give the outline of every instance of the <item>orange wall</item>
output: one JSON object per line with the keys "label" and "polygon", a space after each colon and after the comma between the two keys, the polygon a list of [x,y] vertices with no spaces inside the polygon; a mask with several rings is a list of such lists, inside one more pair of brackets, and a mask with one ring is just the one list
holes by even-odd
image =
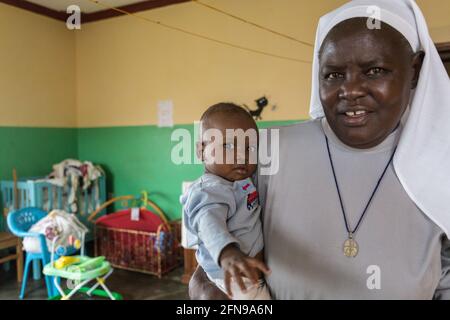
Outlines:
{"label": "orange wall", "polygon": [[[286,120],[307,118],[310,92],[311,65],[268,57],[213,43],[171,30],[128,16],[114,18],[82,25],[82,31],[68,31],[64,23],[0,3],[0,126],[77,127],[96,127],[157,124],[157,100],[174,100],[174,123],[190,123],[198,118],[206,107],[219,101],[228,100],[252,105],[254,99],[266,94],[277,107],[275,111],[265,110],[264,120]],[[281,38],[190,2],[138,13],[139,15],[239,45],[290,57],[311,61],[312,48]],[[345,2],[345,0],[202,0],[222,9],[303,40],[313,43],[318,17]],[[425,13],[432,35],[436,42],[450,41],[450,0],[418,0],[419,4]],[[73,0],[83,8],[86,0]]]}
{"label": "orange wall", "polygon": [[0,3],[0,126],[66,127],[73,127],[77,125],[76,112],[75,83],[75,34],[67,30],[64,24],[59,21]]}
{"label": "orange wall", "polygon": [[[76,32],[77,68],[78,126],[83,127],[137,125],[155,124],[157,120],[157,101],[171,99],[174,103],[174,123],[191,123],[198,119],[207,106],[220,101],[228,100],[251,105],[254,99],[266,94],[277,107],[275,111],[264,111],[264,120],[281,120],[304,119],[308,117],[310,90],[311,64],[281,60],[227,47],[177,32],[131,17],[122,17],[84,25],[82,32]],[[137,13],[144,17],[157,20],[192,31],[259,50],[310,61],[312,60],[312,48],[274,35],[193,3],[184,3],[155,10]],[[321,15],[346,2],[345,0],[324,0],[320,1],[296,0],[203,0],[208,3],[229,12],[303,40],[313,43],[318,19]],[[423,0],[418,3],[423,7],[433,33],[439,41],[450,40],[449,0]]]}

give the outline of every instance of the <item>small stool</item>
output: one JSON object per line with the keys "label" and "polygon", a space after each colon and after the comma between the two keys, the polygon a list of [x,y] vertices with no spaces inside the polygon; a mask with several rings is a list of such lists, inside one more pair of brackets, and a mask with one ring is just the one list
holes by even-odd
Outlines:
{"label": "small stool", "polygon": [[23,273],[23,255],[21,242],[19,238],[10,233],[6,232],[0,232],[0,250],[12,248],[15,248],[16,252],[14,254],[10,254],[0,259],[0,264],[11,261],[12,260],[16,260],[17,270],[17,282],[21,282]]}

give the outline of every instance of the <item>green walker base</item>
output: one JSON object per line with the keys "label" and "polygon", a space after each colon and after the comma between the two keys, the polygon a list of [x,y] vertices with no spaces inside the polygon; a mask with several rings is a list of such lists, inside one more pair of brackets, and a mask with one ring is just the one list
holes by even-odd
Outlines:
{"label": "green walker base", "polygon": [[[109,295],[103,290],[99,289],[94,289],[89,297],[97,296],[99,297],[108,298],[109,300]],[[121,294],[115,292],[111,292],[112,296],[117,300],[123,300],[123,298]],[[87,293],[90,289],[91,288],[85,287],[81,287],[77,292],[83,293]],[[61,295],[57,295],[48,299],[49,300],[61,300]],[[63,291],[66,293],[64,294],[68,294],[72,291],[68,289],[67,289]]]}

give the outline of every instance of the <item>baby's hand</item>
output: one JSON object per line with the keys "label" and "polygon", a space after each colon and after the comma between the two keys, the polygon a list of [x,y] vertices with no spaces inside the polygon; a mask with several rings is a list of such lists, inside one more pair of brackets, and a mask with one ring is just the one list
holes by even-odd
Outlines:
{"label": "baby's hand", "polygon": [[251,280],[255,284],[257,284],[260,277],[260,271],[267,275],[271,273],[266,265],[261,261],[257,259],[249,257],[243,254],[234,244],[230,244],[223,249],[219,258],[221,267],[224,271],[224,282],[227,293],[231,298],[232,294],[231,289],[231,279],[234,278],[244,293],[247,289],[242,278],[244,276]]}

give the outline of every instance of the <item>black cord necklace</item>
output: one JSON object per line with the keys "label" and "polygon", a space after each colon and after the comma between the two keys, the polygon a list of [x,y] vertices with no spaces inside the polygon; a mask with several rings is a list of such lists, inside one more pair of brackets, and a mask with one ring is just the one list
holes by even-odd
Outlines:
{"label": "black cord necklace", "polygon": [[334,166],[330,150],[328,139],[325,134],[325,137],[329,159],[333,174],[342,212],[344,218],[345,224],[347,230],[348,236],[344,243],[343,248],[344,255],[348,257],[356,257],[359,250],[359,246],[354,237],[357,231],[378,188],[393,158],[396,151],[396,146],[388,162],[373,191],[369,200],[366,205],[364,210],[359,219],[356,226],[352,231],[349,226],[349,225],[345,211],[339,187],[337,180]]}

